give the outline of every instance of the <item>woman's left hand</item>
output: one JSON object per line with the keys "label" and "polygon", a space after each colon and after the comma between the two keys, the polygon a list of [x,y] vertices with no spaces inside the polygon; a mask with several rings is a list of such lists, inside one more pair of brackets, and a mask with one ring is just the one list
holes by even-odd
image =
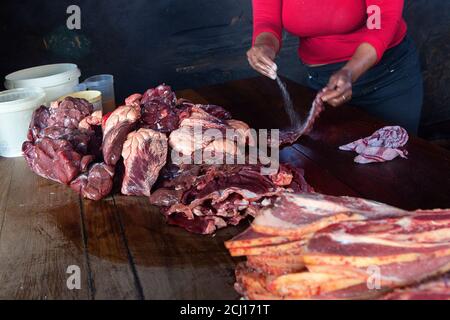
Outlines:
{"label": "woman's left hand", "polygon": [[322,97],[322,101],[323,101],[334,107],[337,107],[349,102],[352,98],[352,72],[349,70],[344,68],[335,73],[330,79],[328,85],[324,89],[324,94]]}

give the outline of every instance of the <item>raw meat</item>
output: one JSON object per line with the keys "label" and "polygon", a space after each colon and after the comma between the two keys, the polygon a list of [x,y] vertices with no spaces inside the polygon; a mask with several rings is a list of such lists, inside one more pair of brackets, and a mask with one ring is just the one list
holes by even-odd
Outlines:
{"label": "raw meat", "polygon": [[96,201],[100,200],[109,195],[113,187],[113,180],[115,172],[115,168],[107,165],[103,163],[97,163],[92,166],[89,171],[81,175],[72,182],[70,186],[73,190],[81,195],[85,198]]}
{"label": "raw meat", "polygon": [[398,289],[382,298],[384,300],[438,300],[450,300],[450,281],[448,276],[444,276],[444,277],[415,286],[401,289]]}
{"label": "raw meat", "polygon": [[95,149],[98,148],[95,143],[98,133],[94,130],[90,130],[79,128],[79,124],[87,117],[91,116],[93,109],[92,105],[85,100],[72,98],[69,97],[60,102],[53,103],[51,108],[42,106],[35,111],[33,115],[28,136],[28,141],[23,144],[23,150],[25,158],[31,170],[41,176],[63,184],[68,184],[77,176],[81,173],[86,171],[88,167],[96,158]]}
{"label": "raw meat", "polygon": [[[171,224],[172,216],[176,218],[176,225],[181,225],[185,222],[185,228],[200,230],[199,233],[206,234],[217,231],[210,226],[212,222],[217,223],[215,227],[220,228],[228,224],[236,225],[250,213],[260,207],[271,203],[272,198],[291,187],[303,191],[312,191],[299,173],[289,167],[282,166],[279,170],[291,175],[290,184],[286,186],[286,180],[280,185],[276,185],[278,174],[273,177],[261,175],[261,166],[252,166],[224,165],[222,166],[194,166],[186,168],[184,172],[180,173],[171,183],[156,191],[150,198],[152,204],[166,206],[164,212]],[[202,227],[192,227],[196,220]],[[215,219],[204,219],[206,217]]]}
{"label": "raw meat", "polygon": [[154,89],[149,89],[143,96],[140,102],[142,106],[142,122],[144,127],[164,133],[170,133],[178,128],[180,120],[178,113],[176,109],[177,99],[175,94],[169,86],[161,85]]}
{"label": "raw meat", "polygon": [[56,102],[52,103],[50,110],[50,117],[48,118],[46,126],[51,127],[55,126],[76,129],[78,128],[81,121],[93,113],[93,105],[86,100],[77,98],[68,97],[60,102]]}
{"label": "raw meat", "polygon": [[321,114],[325,109],[324,105],[322,101],[323,92],[320,92],[316,97],[312,105],[312,107],[304,124],[297,129],[288,131],[284,131],[280,132],[279,142],[280,146],[285,146],[294,144],[299,138],[310,133],[312,131],[315,121],[319,118]]}
{"label": "raw meat", "polygon": [[285,193],[278,198],[274,205],[263,209],[257,216],[253,224],[254,230],[261,233],[282,236],[303,236],[317,231],[327,226],[341,221],[354,220],[364,220],[370,218],[377,218],[393,216],[402,216],[408,214],[408,212],[390,206],[375,202],[358,198],[344,197],[335,197],[318,194],[293,194]]}
{"label": "raw meat", "polygon": [[122,192],[124,195],[143,196],[150,196],[151,190],[159,175],[159,173],[166,163],[168,152],[168,143],[167,138],[164,134],[148,129],[141,129],[136,132],[129,134],[128,138],[123,147],[122,156],[124,158],[125,170],[125,175],[122,186]]}
{"label": "raw meat", "polygon": [[68,184],[82,172],[84,172],[93,160],[93,156],[83,156],[76,152],[71,144],[65,140],[53,140],[48,138],[38,139],[34,145],[32,142],[25,142],[23,146],[23,152],[26,160],[30,168],[37,174],[44,178],[49,179],[62,184]]}
{"label": "raw meat", "polygon": [[[204,164],[220,164],[225,163],[227,153],[234,157],[240,153],[238,146],[253,145],[254,142],[250,134],[250,127],[243,122],[235,120],[224,120],[216,117],[204,110],[207,109],[197,106],[192,106],[190,110],[190,115],[182,120],[180,124],[180,128],[174,131],[170,134],[169,143],[171,148],[175,151],[179,153],[181,159],[191,159],[195,153],[201,151]],[[213,128],[215,132],[206,131]],[[220,136],[215,136],[216,131]],[[219,114],[223,113],[220,110]]]}
{"label": "raw meat", "polygon": [[406,159],[408,152],[403,148],[407,143],[409,139],[407,131],[400,127],[397,126],[393,127],[385,127],[377,131],[371,136],[340,147],[340,150],[347,151],[353,151],[359,154],[354,161],[360,164],[365,164],[377,162],[383,162],[390,161],[400,156],[401,157]]}
{"label": "raw meat", "polygon": [[[339,198],[320,195],[311,199],[309,195],[302,195],[303,203],[296,198],[295,204],[304,203],[302,208],[297,207],[297,214],[292,214],[295,207],[283,207],[287,211],[291,210],[291,214],[285,216],[280,221],[273,216],[266,216],[264,221],[270,221],[271,228],[263,232],[255,226],[259,217],[256,218],[250,230],[226,244],[233,256],[247,255],[248,262],[238,267],[236,289],[247,298],[252,299],[372,299],[383,297],[390,299],[447,298],[450,290],[439,282],[434,291],[426,283],[418,286],[412,285],[444,274],[450,271],[450,210],[435,210],[408,212],[365,200],[352,198]],[[322,223],[318,226],[316,216],[328,217],[332,213],[348,212],[357,214],[340,222]],[[297,227],[299,220],[301,232],[286,232],[286,222],[291,223]],[[409,286],[407,289],[397,290],[386,296],[390,291]]]}
{"label": "raw meat", "polygon": [[103,155],[106,165],[115,166],[120,159],[122,153],[123,145],[125,142],[129,133],[135,128],[136,124],[140,118],[140,112],[134,106],[123,106],[118,108],[110,115],[105,124],[103,135]]}

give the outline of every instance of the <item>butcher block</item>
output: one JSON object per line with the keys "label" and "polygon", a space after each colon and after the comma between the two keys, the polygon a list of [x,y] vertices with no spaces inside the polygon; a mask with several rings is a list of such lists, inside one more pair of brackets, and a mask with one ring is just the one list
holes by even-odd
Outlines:
{"label": "butcher block", "polygon": [[[0,299],[190,299],[239,299],[238,293],[234,290],[235,268],[241,259],[231,258],[223,243],[248,228],[249,220],[236,227],[229,227],[211,236],[193,235],[180,228],[168,226],[157,208],[150,206],[147,197],[127,197],[116,193],[108,198],[97,202],[82,199],[69,188],[39,177],[31,172],[23,159],[0,159]],[[306,180],[316,191],[331,195],[360,197],[378,201],[407,210],[445,208],[450,208],[450,152],[412,136],[407,146],[408,158],[380,164],[360,165],[353,162],[354,154],[338,150],[340,146],[370,135],[386,124],[351,106],[325,110],[310,134],[301,138],[296,144],[281,151],[281,160],[304,169]],[[254,128],[286,128],[290,122],[284,111],[282,98],[276,83],[268,79],[254,78],[214,86],[177,92],[178,97],[204,104],[210,103],[222,106],[232,112],[234,118],[245,121]],[[298,112],[303,116],[307,114],[315,95],[312,91],[286,79],[288,88]]]}

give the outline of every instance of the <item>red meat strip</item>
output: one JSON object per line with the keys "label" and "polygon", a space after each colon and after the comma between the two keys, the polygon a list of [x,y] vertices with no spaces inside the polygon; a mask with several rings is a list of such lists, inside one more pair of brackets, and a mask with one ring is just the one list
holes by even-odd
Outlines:
{"label": "red meat strip", "polygon": [[313,103],[310,111],[304,124],[297,129],[293,130],[286,131],[282,131],[279,138],[280,146],[285,146],[294,144],[301,137],[310,133],[312,130],[316,121],[320,116],[325,109],[324,105],[322,101],[323,92],[320,92],[316,97]]}
{"label": "red meat strip", "polygon": [[139,131],[129,134],[128,138],[123,147],[122,155],[124,159],[125,169],[125,175],[122,186],[122,193],[126,195],[141,196],[150,196],[151,190],[159,175],[161,169],[166,164],[168,152],[168,145],[167,138],[164,134],[148,129],[140,129]]}
{"label": "red meat strip", "polygon": [[109,195],[113,187],[114,170],[115,168],[107,165],[103,163],[99,163],[93,165],[88,172],[81,175],[70,184],[70,187],[76,192],[83,196],[84,198],[96,201],[100,200]]}

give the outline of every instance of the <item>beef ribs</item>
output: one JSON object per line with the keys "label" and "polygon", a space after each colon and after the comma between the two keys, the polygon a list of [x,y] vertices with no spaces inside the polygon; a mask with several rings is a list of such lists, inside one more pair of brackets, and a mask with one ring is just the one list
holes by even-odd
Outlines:
{"label": "beef ribs", "polygon": [[110,115],[105,124],[103,135],[103,157],[106,164],[114,167],[120,159],[122,153],[123,145],[127,138],[128,134],[134,130],[138,121],[140,118],[140,110],[133,106],[122,106],[117,109]]}
{"label": "beef ribs", "polygon": [[70,184],[70,187],[76,192],[83,196],[84,198],[96,201],[100,200],[109,195],[112,190],[113,186],[113,181],[115,172],[115,168],[107,165],[103,163],[98,163],[93,165],[92,165],[89,171],[79,176]]}
{"label": "beef ribs", "polygon": [[164,134],[148,129],[141,129],[136,132],[130,133],[123,147],[122,155],[124,160],[125,168],[125,175],[122,186],[122,192],[124,195],[137,196],[150,196],[151,190],[159,175],[160,171],[166,163],[168,152],[168,145],[167,138]]}

